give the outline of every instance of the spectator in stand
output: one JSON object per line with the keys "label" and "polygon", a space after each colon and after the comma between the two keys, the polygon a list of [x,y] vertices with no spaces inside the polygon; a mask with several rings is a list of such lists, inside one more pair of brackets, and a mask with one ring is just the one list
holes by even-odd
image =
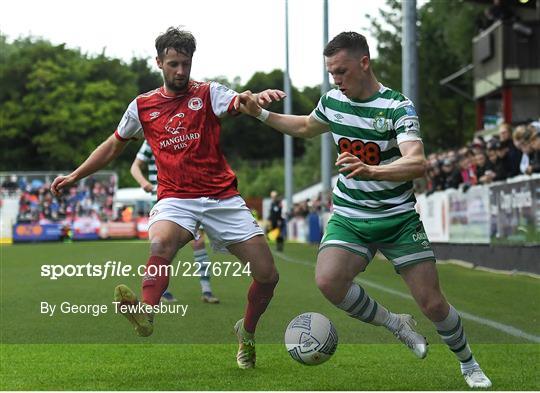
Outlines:
{"label": "spectator in stand", "polygon": [[476,167],[472,159],[472,151],[467,150],[465,154],[461,155],[459,159],[460,183],[464,183],[464,191],[466,191],[469,187],[477,184],[478,183],[476,175]]}
{"label": "spectator in stand", "polygon": [[[530,159],[529,165],[526,170],[526,174],[540,173],[540,130],[534,129],[534,134],[533,134],[530,142],[531,148],[531,152],[529,157]],[[532,125],[531,128],[535,128]]]}
{"label": "spectator in stand", "polygon": [[444,180],[443,175],[441,171],[441,164],[436,158],[432,158],[429,163],[427,171],[427,190],[428,194],[438,191],[444,190]]}
{"label": "spectator in stand", "polygon": [[510,175],[510,169],[511,165],[508,153],[509,153],[509,146],[508,141],[503,143],[496,139],[495,146],[497,154],[497,159],[494,166],[495,178],[494,176],[493,181],[497,181],[506,180]]}
{"label": "spectator in stand", "polygon": [[[57,197],[53,196],[49,189],[50,184],[46,184],[42,178],[31,178],[29,182],[25,177],[19,177],[18,186],[25,185],[20,190],[18,222],[42,222],[59,221],[67,219],[74,219],[78,216],[85,215],[94,215],[99,212],[101,219],[108,219],[112,218],[112,204],[115,188],[114,176],[108,181],[102,182],[92,181],[78,187],[74,187]],[[17,179],[16,175],[12,175],[10,179]]]}
{"label": "spectator in stand", "polygon": [[492,166],[493,172],[497,159],[497,151],[498,145],[499,143],[497,139],[492,139],[487,145],[487,155],[488,159]]}
{"label": "spectator in stand", "polygon": [[507,163],[508,177],[516,176],[520,174],[520,165],[522,154],[522,152],[514,145],[512,137],[512,129],[511,125],[507,123],[502,123],[499,128],[499,139],[502,146],[507,146],[508,150],[506,159]]}
{"label": "spectator in stand", "polygon": [[536,131],[533,126],[520,125],[516,129],[513,135],[514,145],[522,151],[522,155],[520,163],[520,172],[524,175],[529,166],[530,158],[529,156],[532,152],[531,140]]}
{"label": "spectator in stand", "polygon": [[12,175],[4,181],[1,185],[2,189],[6,191],[8,195],[13,195],[18,189],[17,177],[16,175]]}
{"label": "spectator in stand", "polygon": [[[491,182],[493,177],[494,177],[493,164],[487,159],[486,154],[482,152],[477,152],[474,157],[476,166],[476,175],[479,184],[486,184]],[[496,158],[496,152],[495,155]]]}
{"label": "spectator in stand", "polygon": [[473,155],[477,155],[475,154],[481,153],[485,154],[486,147],[486,143],[483,137],[482,136],[478,136],[473,139],[472,145],[472,149]]}
{"label": "spectator in stand", "polygon": [[455,163],[452,159],[446,158],[443,162],[442,170],[443,174],[444,181],[444,185],[443,189],[455,188],[457,189],[461,181],[461,176],[460,171],[456,168]]}

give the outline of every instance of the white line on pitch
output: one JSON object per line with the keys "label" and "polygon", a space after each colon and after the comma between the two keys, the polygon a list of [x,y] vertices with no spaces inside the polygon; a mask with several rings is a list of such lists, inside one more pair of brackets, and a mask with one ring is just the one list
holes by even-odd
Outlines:
{"label": "white line on pitch", "polygon": [[[459,314],[464,318],[503,332],[509,335],[525,339],[536,343],[540,343],[540,337],[532,334],[527,333],[515,327],[485,318],[466,312],[458,310]],[[363,279],[355,279],[360,283],[380,290],[402,298],[415,301],[411,295],[410,295],[379,284],[377,284],[371,281]],[[314,267],[315,265],[306,261],[292,258],[280,252],[272,252],[283,260],[294,263],[307,266]]]}

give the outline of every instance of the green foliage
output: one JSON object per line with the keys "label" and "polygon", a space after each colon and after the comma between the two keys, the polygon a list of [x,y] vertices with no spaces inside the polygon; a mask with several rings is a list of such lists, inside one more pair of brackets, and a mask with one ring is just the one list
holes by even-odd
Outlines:
{"label": "green foliage", "polygon": [[[427,152],[462,146],[470,139],[474,128],[474,106],[473,102],[455,93],[447,87],[440,85],[439,81],[468,64],[472,61],[472,39],[474,35],[474,22],[481,9],[478,5],[462,0],[450,1],[430,0],[419,9],[418,14],[419,97],[418,105],[421,120],[423,137]],[[373,68],[378,78],[385,86],[401,90],[401,22],[401,3],[395,0],[387,0],[387,11],[380,10],[382,22],[367,14],[372,24],[371,32],[377,37],[378,57],[373,60]],[[472,91],[472,78],[468,75],[455,82],[463,90]]]}
{"label": "green foliage", "polygon": [[162,84],[162,78],[159,73],[154,71],[150,68],[148,59],[140,58],[133,58],[129,66],[130,70],[137,76],[137,90],[138,94],[147,92],[152,90],[158,87]]}
{"label": "green foliage", "polygon": [[244,161],[237,161],[233,166],[238,179],[239,190],[244,197],[265,196],[269,195],[270,191],[276,190],[283,195],[284,175],[284,167],[283,160],[277,159],[269,163]]}
{"label": "green foliage", "polygon": [[[275,159],[269,163],[265,162],[260,163],[245,161],[239,161],[233,167],[238,178],[239,184],[239,189],[243,196],[247,197],[258,196],[267,196],[272,190],[276,190],[283,195],[284,191],[284,164],[283,159]],[[321,176],[321,166],[320,162],[321,152],[321,137],[314,138],[305,140],[305,153],[300,157],[295,158],[293,165],[293,184],[295,190],[300,190],[320,182]],[[337,173],[335,169],[333,175]]]}
{"label": "green foliage", "polygon": [[[223,121],[222,147],[230,160],[238,178],[240,191],[245,197],[260,196],[267,196],[272,190],[276,190],[283,195],[284,190],[283,135],[254,119],[247,116],[241,116],[231,119],[226,117]],[[321,172],[320,163],[320,136],[309,140],[294,139],[293,185],[296,191],[316,183],[320,181]],[[301,92],[293,87],[293,113],[303,115],[309,114],[317,104],[320,97],[320,86],[306,88]],[[283,81],[283,73],[279,70],[274,70],[270,74],[256,73],[246,85],[239,90],[260,91],[269,88],[280,88]],[[269,109],[280,113],[284,111],[283,102],[273,104]],[[243,140],[249,140],[249,144],[237,143]]]}
{"label": "green foliage", "polygon": [[[422,118],[424,140],[429,150],[440,150],[462,146],[471,140],[474,129],[474,102],[455,93],[446,86],[441,86],[439,81],[472,62],[472,39],[474,35],[474,23],[475,17],[479,11],[477,6],[463,0],[450,2],[432,1],[425,4],[419,11],[419,19],[421,23],[419,31],[420,44],[419,49],[419,74],[423,76],[421,80],[420,98],[420,107]],[[472,78],[470,74],[452,82],[472,94]],[[452,14],[452,18],[447,17]]]}
{"label": "green foliage", "polygon": [[[256,119],[248,116],[238,116],[234,118],[223,118],[222,123],[222,149],[228,157],[240,158],[252,161],[267,161],[283,156],[283,135],[266,126]],[[279,70],[274,70],[269,73],[256,72],[244,86],[238,86],[237,91],[249,90],[253,92],[259,92],[271,88],[283,89],[283,72]],[[293,86],[292,91],[292,110],[294,114],[309,114],[316,104]],[[299,158],[304,152],[304,142],[300,139],[294,139],[294,155]],[[268,109],[276,112],[283,113],[285,104],[281,101],[272,104]],[[241,141],[249,141],[249,143],[237,143]]]}
{"label": "green foliage", "polygon": [[110,59],[102,55],[90,59],[77,50],[67,49],[62,45],[54,46],[45,41],[28,38],[5,45],[5,39],[1,45],[9,47],[0,68],[0,84],[4,87],[0,96],[0,118],[2,125],[0,132],[5,152],[0,163],[0,170],[67,169],[80,164],[96,146],[114,130],[125,107],[137,92],[136,75],[117,59]]}
{"label": "green foliage", "polygon": [[[138,94],[154,89],[162,84],[161,74],[152,70],[147,58],[133,58],[129,64],[101,55],[90,57],[63,45],[53,45],[47,41],[30,37],[8,43],[6,37],[0,34],[0,107],[1,136],[3,144],[3,153],[0,159],[0,170],[69,170],[79,165],[116,127],[128,103]],[[281,161],[283,154],[283,135],[271,129],[255,119],[241,115],[233,118],[225,117],[222,121],[222,149],[238,172],[241,188],[247,196],[268,194],[272,189],[283,187],[283,170]],[[294,149],[297,164],[295,170],[302,179],[298,186],[315,182],[319,172],[318,159],[311,151],[314,143],[296,139]],[[222,76],[211,78],[237,91],[250,90],[256,92],[271,88],[281,88],[283,84],[283,71],[275,70],[269,73],[257,73],[243,86],[238,77],[231,81]],[[301,92],[292,87],[293,110],[294,114],[309,114],[319,99],[319,87],[308,88]],[[121,186],[136,185],[129,172],[130,166],[140,144],[130,143],[123,154],[111,165],[119,174]],[[283,113],[283,102],[272,104],[269,109]]]}
{"label": "green foliage", "polygon": [[[54,45],[41,39],[25,38],[8,43],[5,36],[0,34],[0,135],[3,145],[0,170],[71,169],[80,164],[96,146],[114,130],[128,103],[139,93],[153,89],[162,84],[161,74],[151,69],[148,59],[133,58],[129,64],[101,55],[90,57],[63,45]],[[478,6],[461,0],[451,2],[432,0],[425,3],[418,12],[419,64],[420,83],[419,106],[426,150],[430,151],[463,145],[472,133],[474,118],[474,104],[439,84],[440,80],[470,62],[475,17],[480,10]],[[265,196],[274,188],[283,193],[283,135],[247,115],[222,119],[222,149],[238,174],[240,189],[245,196]],[[372,60],[375,73],[382,83],[392,88],[401,89],[401,3],[396,0],[387,0],[387,8],[381,11],[381,18],[365,15],[371,22],[371,31],[377,38],[378,58]],[[294,180],[296,190],[320,181],[320,138],[294,141]],[[283,88],[283,71],[275,70],[269,73],[257,72],[243,86],[238,77],[231,81],[219,75],[213,79],[238,91],[249,90],[257,92],[270,88]],[[320,87],[314,86],[301,91],[292,87],[293,114],[310,114],[320,96]],[[134,185],[128,171],[138,146],[132,142],[113,165],[120,174],[121,185]],[[462,89],[471,91],[473,82],[469,76],[460,79]],[[283,101],[270,106],[271,111],[283,112]]]}
{"label": "green foliage", "polygon": [[378,57],[372,60],[372,66],[375,73],[379,80],[386,86],[399,90],[401,87],[401,58],[402,54],[401,41],[401,3],[396,0],[387,0],[388,10],[380,9],[380,19],[373,15],[366,14],[365,17],[368,18],[371,24],[371,32],[377,39],[377,47]]}

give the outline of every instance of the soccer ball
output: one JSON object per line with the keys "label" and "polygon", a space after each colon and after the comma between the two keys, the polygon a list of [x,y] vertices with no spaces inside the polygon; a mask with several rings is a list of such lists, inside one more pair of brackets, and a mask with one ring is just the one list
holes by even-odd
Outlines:
{"label": "soccer ball", "polygon": [[285,343],[287,350],[292,358],[302,364],[309,365],[318,365],[328,360],[334,353],[337,347],[338,341],[337,333],[331,321],[323,315],[315,312],[308,312],[295,317],[288,325],[285,334]]}

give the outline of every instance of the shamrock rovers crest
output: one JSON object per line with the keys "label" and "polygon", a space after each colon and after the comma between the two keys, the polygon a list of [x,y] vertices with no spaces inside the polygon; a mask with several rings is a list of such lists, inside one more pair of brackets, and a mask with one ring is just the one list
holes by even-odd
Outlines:
{"label": "shamrock rovers crest", "polygon": [[373,121],[373,126],[375,130],[379,132],[383,132],[387,131],[388,127],[388,121],[384,116],[384,112],[379,112],[376,116]]}

